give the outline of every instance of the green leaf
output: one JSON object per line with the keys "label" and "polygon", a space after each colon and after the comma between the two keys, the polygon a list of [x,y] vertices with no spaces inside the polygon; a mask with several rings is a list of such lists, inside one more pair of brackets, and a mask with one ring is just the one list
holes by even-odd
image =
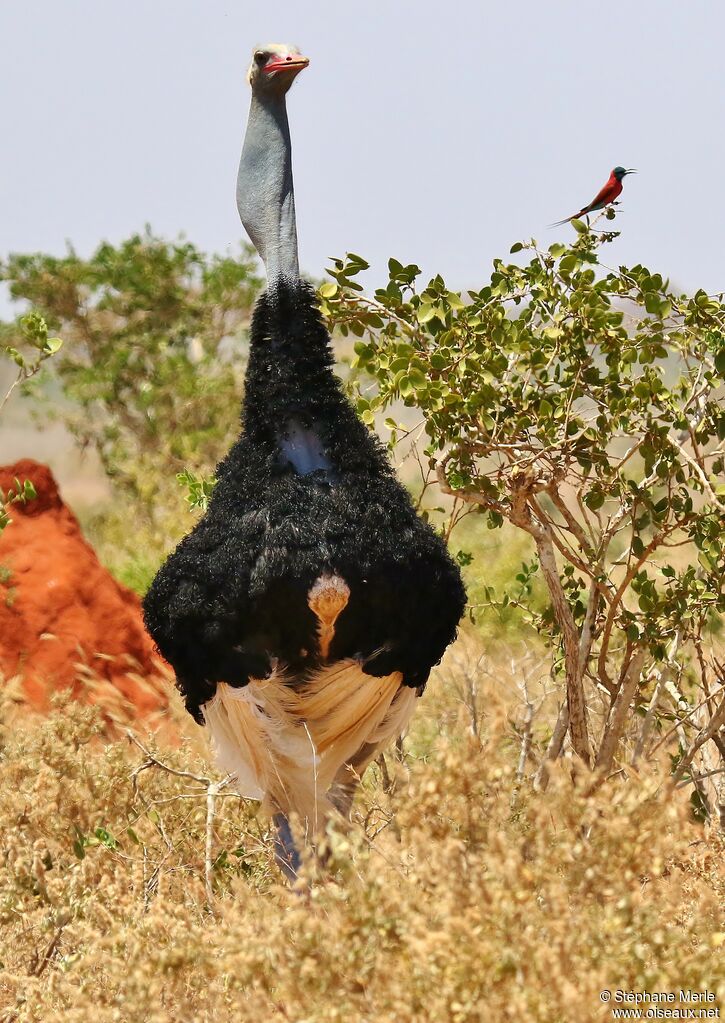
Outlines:
{"label": "green leaf", "polygon": [[329,299],[334,297],[338,293],[339,287],[337,283],[333,281],[326,281],[320,286],[319,291],[320,296],[324,299]]}
{"label": "green leaf", "polygon": [[108,848],[114,850],[118,847],[119,844],[116,838],[105,828],[101,827],[97,827],[94,833],[99,842]]}
{"label": "green leaf", "polygon": [[594,511],[596,511],[603,506],[605,499],[604,493],[600,490],[593,489],[584,496],[583,500],[587,507]]}
{"label": "green leaf", "polygon": [[632,540],[632,552],[635,558],[641,558],[644,551],[644,544],[642,540],[641,536],[635,536]]}
{"label": "green leaf", "polygon": [[25,360],[20,352],[16,349],[12,347],[7,347],[5,350],[9,357],[21,368],[25,368]]}
{"label": "green leaf", "polygon": [[345,276],[354,276],[361,272],[369,268],[369,263],[364,259],[358,255],[353,253],[348,253],[345,265]]}
{"label": "green leaf", "polygon": [[61,349],[63,342],[61,338],[57,337],[48,337],[43,346],[44,353],[48,355],[53,355]]}

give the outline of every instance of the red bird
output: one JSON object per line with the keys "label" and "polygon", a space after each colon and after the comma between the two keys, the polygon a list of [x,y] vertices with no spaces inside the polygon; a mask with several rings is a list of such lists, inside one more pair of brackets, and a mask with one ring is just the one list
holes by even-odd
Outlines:
{"label": "red bird", "polygon": [[569,222],[574,219],[602,209],[616,200],[623,190],[622,180],[627,174],[636,173],[636,169],[626,169],[618,165],[611,172],[609,179],[589,204],[573,215],[551,225],[553,227],[560,226]]}

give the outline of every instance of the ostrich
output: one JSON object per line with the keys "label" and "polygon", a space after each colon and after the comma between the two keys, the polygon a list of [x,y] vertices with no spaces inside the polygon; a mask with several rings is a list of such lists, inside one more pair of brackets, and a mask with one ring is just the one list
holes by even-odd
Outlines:
{"label": "ostrich", "polygon": [[307,61],[294,46],[268,45],[255,50],[248,77],[253,94],[238,176],[237,203],[241,219],[265,265],[268,283],[253,312],[240,437],[216,469],[217,482],[206,513],[161,567],[144,600],[145,622],[161,653],[175,669],[179,689],[192,716],[208,728],[218,765],[234,776],[239,793],[262,801],[276,824],[276,859],[288,878],[296,878],[301,860],[288,820],[295,812],[313,842],[333,809],[348,815],[359,778],[379,751],[404,730],[431,671],[453,639],[466,601],[459,571],[437,534],[417,516],[408,494],[395,477],[379,440],[359,421],[334,374],[330,340],[319,313],[313,289],[300,279],[286,94]]}

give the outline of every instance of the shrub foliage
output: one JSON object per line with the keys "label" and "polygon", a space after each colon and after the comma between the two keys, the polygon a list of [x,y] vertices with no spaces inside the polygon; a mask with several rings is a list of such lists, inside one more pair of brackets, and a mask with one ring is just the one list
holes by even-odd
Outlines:
{"label": "shrub foliage", "polygon": [[[320,291],[329,322],[355,338],[359,410],[369,424],[397,401],[418,410],[425,434],[428,474],[453,501],[453,520],[463,507],[482,513],[493,530],[507,521],[531,538],[533,559],[524,566],[515,595],[487,590],[486,605],[499,608],[514,599],[555,649],[555,669],[565,682],[566,700],[551,742],[549,758],[560,755],[567,728],[573,748],[585,763],[609,771],[621,736],[627,732],[634,761],[652,749],[655,734],[681,720],[679,777],[691,777],[692,747],[707,730],[722,755],[725,701],[710,639],[725,604],[724,471],[725,461],[725,307],[722,296],[678,294],[666,279],[642,266],[610,268],[602,260],[603,247],[617,238],[615,231],[598,232],[575,220],[575,241],[542,249],[534,240],[512,246],[529,260],[521,264],[495,260],[490,282],[464,295],[450,290],[439,275],[421,286],[419,267],[389,260],[389,282],[369,297],[355,278],[368,264],[354,255],[336,261]],[[546,583],[550,601],[543,611],[530,601],[529,579],[538,571]],[[591,704],[606,701],[601,730],[592,735]],[[393,445],[411,430],[387,418]],[[632,707],[642,714],[638,732],[633,730]]]}
{"label": "shrub foliage", "polygon": [[161,240],[148,230],[115,246],[105,242],[86,260],[71,250],[61,258],[39,253],[10,255],[0,266],[0,279],[8,283],[13,299],[29,301],[63,337],[66,344],[54,364],[67,400],[53,406],[54,413],[64,419],[80,445],[96,449],[104,469],[120,490],[135,501],[136,514],[164,507],[163,484],[185,469],[211,471],[236,431],[244,356],[243,334],[259,283],[249,249],[237,257],[207,256],[189,242]]}
{"label": "shrub foliage", "polygon": [[[0,324],[0,351],[15,364],[16,370],[15,376],[6,392],[0,399],[0,414],[18,386],[28,381],[38,373],[46,360],[57,353],[62,347],[61,338],[49,336],[48,327],[43,317],[36,311],[32,311],[19,319],[14,326]],[[23,503],[36,497],[32,481],[15,479],[13,486],[6,492],[0,491],[0,534],[11,521],[10,509],[13,504]]]}

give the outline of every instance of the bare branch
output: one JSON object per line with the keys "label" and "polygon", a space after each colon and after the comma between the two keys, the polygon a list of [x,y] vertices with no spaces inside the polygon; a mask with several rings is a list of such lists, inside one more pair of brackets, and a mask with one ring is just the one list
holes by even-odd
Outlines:
{"label": "bare branch", "polygon": [[725,725],[725,697],[723,697],[716,711],[707,725],[702,728],[692,743],[689,749],[681,759],[671,778],[670,787],[674,788],[691,765],[697,751]]}
{"label": "bare branch", "polygon": [[546,491],[555,506],[561,513],[569,528],[578,541],[582,549],[587,553],[591,553],[591,545],[584,531],[581,526],[574,517],[560,493],[557,485],[552,482],[547,486]]}
{"label": "bare branch", "polygon": [[[213,911],[214,894],[213,887],[213,833],[216,801],[223,789],[233,781],[231,775],[217,782],[203,776],[169,767],[152,754],[137,738],[131,731],[126,730],[127,738],[143,752],[146,757],[146,761],[133,770],[131,777],[136,791],[139,773],[153,767],[164,771],[174,776],[192,780],[206,788],[206,816],[204,872],[205,878],[205,889],[208,908]],[[159,820],[159,827],[163,837],[169,846],[172,846],[163,829],[163,824]],[[181,794],[176,798],[188,798],[188,794]]]}
{"label": "bare branch", "polygon": [[682,636],[682,630],[678,629],[669,652],[668,662],[661,671],[646,713],[639,736],[636,743],[632,758],[632,764],[634,767],[644,751],[653,727],[656,713],[662,694],[678,666],[676,659]]}
{"label": "bare branch", "polygon": [[534,786],[537,791],[545,791],[547,787],[549,778],[549,764],[556,760],[561,754],[569,723],[569,710],[565,701],[560,708],[556,723],[543,760],[534,778]]}
{"label": "bare branch", "polygon": [[529,701],[526,702],[526,711],[521,738],[521,746],[516,775],[517,782],[519,783],[523,780],[525,768],[530,749],[532,725],[534,716],[534,705]]}
{"label": "bare branch", "polygon": [[586,708],[582,680],[582,676],[579,671],[579,636],[573,616],[562,587],[551,539],[546,533],[541,532],[536,541],[542,573],[546,581],[557,618],[563,634],[568,709],[569,713],[569,727],[573,748],[586,765],[590,765],[590,750]]}
{"label": "bare branch", "polygon": [[644,647],[638,647],[631,659],[625,677],[613,706],[601,743],[595,766],[597,770],[605,774],[610,770],[616,749],[624,730],[628,711],[638,687],[646,651]]}

